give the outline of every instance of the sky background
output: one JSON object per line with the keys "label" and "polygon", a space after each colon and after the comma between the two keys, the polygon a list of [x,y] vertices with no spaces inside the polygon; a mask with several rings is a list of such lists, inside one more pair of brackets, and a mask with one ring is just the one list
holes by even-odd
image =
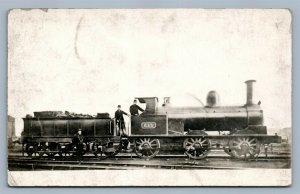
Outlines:
{"label": "sky background", "polygon": [[207,10],[203,9],[135,10],[79,10],[74,9],[24,10],[15,9],[9,13],[8,22],[8,114],[16,118],[16,126],[17,136],[21,133],[23,126],[22,117],[35,111],[56,110],[90,114],[94,115],[98,112],[108,112],[112,115],[119,103],[127,113],[134,97],[144,96],[171,97],[171,103],[180,106],[202,106],[191,95],[195,95],[205,103],[207,93],[211,90],[216,90],[220,97],[220,105],[244,105],[246,101],[246,88],[244,82],[249,79],[257,80],[254,86],[254,102],[261,101],[265,117],[265,124],[270,128],[291,127],[291,16],[288,10],[281,9],[249,10],[245,9],[237,10],[224,9]]}

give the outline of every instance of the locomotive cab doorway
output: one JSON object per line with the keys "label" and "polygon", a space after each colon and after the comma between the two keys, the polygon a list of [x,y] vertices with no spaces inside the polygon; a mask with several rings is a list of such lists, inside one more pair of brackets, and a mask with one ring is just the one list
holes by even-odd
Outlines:
{"label": "locomotive cab doorway", "polygon": [[128,122],[125,122],[123,126],[123,131],[122,128],[122,123],[118,123],[117,124],[116,119],[113,119],[114,126],[113,131],[113,136],[120,136],[125,135],[130,136],[131,132],[130,134],[131,128],[131,119],[130,116]]}

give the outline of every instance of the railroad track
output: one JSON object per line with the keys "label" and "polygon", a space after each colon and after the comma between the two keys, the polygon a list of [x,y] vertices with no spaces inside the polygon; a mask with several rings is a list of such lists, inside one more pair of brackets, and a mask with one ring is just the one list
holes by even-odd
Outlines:
{"label": "railroad track", "polygon": [[[181,156],[176,156],[171,157],[161,156],[150,161],[134,158],[128,158],[128,156],[121,156],[117,158],[112,158],[104,160],[98,160],[95,158],[88,157],[84,157],[82,161],[78,161],[69,159],[60,160],[59,158],[45,158],[39,159],[24,157],[14,156],[16,157],[8,157],[8,169],[11,170],[87,170],[106,169],[117,170],[140,169],[243,169],[257,167],[262,164],[265,165],[269,162],[273,163],[284,164],[287,168],[290,164],[290,157],[286,156],[281,156],[266,158],[260,157],[253,160],[247,160],[249,161],[232,159],[229,157],[223,157],[211,156],[206,158],[202,160],[190,160]],[[251,164],[250,166],[247,164]]]}
{"label": "railroad track", "polygon": [[[265,154],[261,154],[254,160],[271,159],[287,159],[291,158],[291,153],[276,153],[270,154],[270,153],[266,156]],[[44,157],[40,158],[36,156],[29,157],[25,155],[26,156],[22,156],[19,152],[19,154],[9,154],[8,157],[11,158],[16,158],[35,159],[42,159],[40,160],[47,159],[54,159],[52,157],[42,156]],[[222,151],[221,155],[220,153],[211,154],[209,155],[204,159],[210,159],[214,158],[218,159],[227,159],[236,160],[225,154]],[[189,158],[184,154],[180,155],[178,154],[176,155],[159,155],[155,156],[155,158],[164,159],[183,158]],[[128,154],[119,154],[116,156],[110,158],[110,159],[114,159],[131,158],[140,158],[134,154],[130,154],[126,153]],[[90,154],[88,155],[84,155],[83,157],[84,159],[95,160],[106,160],[109,158],[97,159],[94,155]],[[70,160],[70,157],[63,159],[58,156],[55,156],[54,158],[59,160]],[[143,160],[145,159],[141,159],[139,160]],[[74,157],[73,160],[75,159]]]}
{"label": "railroad track", "polygon": [[9,166],[27,167],[32,170],[46,169],[57,170],[67,170],[65,169],[74,170],[84,169],[86,170],[105,169],[122,170],[147,168],[148,169],[236,169],[238,168],[230,167],[205,166],[199,166],[191,164],[193,163],[188,163],[179,165],[173,164],[167,165],[169,164],[153,164],[147,163],[149,164],[141,163],[115,163],[111,161],[104,162],[98,161],[63,161],[41,160],[30,160],[26,159],[20,160],[9,160]]}

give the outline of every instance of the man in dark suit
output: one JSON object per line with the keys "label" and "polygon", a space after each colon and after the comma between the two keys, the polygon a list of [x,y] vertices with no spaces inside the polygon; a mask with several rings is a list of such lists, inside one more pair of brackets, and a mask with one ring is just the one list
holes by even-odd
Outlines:
{"label": "man in dark suit", "polygon": [[123,115],[131,116],[129,114],[121,110],[121,105],[118,105],[118,109],[115,113],[115,115],[116,123],[120,131],[120,134],[123,135],[125,134],[125,123]]}
{"label": "man in dark suit", "polygon": [[78,161],[82,161],[82,157],[84,153],[83,150],[83,148],[84,138],[82,134],[82,130],[79,128],[77,132],[74,136],[72,140],[72,145],[73,143],[74,148],[76,148],[76,156]]}
{"label": "man in dark suit", "polygon": [[141,107],[137,105],[137,100],[134,100],[133,103],[134,104],[130,106],[130,114],[134,116],[138,116],[139,114],[139,109],[141,112],[145,112],[144,111]]}

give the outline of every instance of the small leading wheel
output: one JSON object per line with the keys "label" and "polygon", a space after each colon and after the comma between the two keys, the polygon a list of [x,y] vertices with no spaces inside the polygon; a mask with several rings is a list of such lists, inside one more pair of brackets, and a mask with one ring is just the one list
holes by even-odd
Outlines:
{"label": "small leading wheel", "polygon": [[194,137],[186,138],[184,141],[183,146],[185,150],[185,154],[190,158],[196,159],[200,159],[205,158],[208,154],[209,153],[211,144],[209,139],[203,136],[204,137]]}
{"label": "small leading wheel", "polygon": [[158,139],[145,138],[141,138],[135,141],[135,152],[137,156],[141,158],[148,159],[155,157],[159,152],[160,147],[160,143]]}
{"label": "small leading wheel", "polygon": [[229,140],[229,149],[228,151],[232,157],[240,159],[252,159],[258,157],[258,156],[260,152],[260,145],[261,145],[258,139],[256,138],[250,137],[244,136],[246,137],[235,137]]}

